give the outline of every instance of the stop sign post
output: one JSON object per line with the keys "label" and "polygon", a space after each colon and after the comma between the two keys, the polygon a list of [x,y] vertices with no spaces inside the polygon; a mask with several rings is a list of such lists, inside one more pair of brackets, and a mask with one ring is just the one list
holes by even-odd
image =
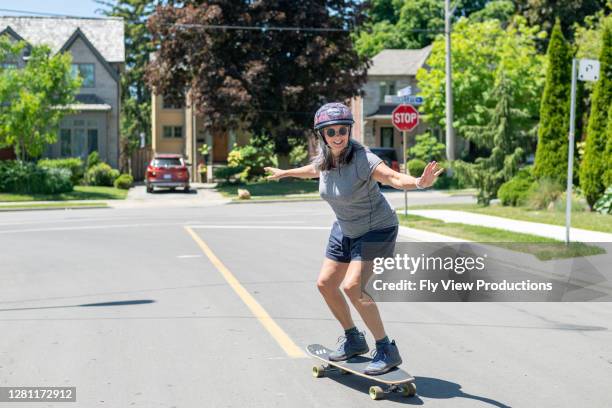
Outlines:
{"label": "stop sign post", "polygon": [[[392,112],[391,116],[393,125],[398,131],[402,132],[403,144],[403,153],[405,172],[408,175],[407,156],[407,132],[414,130],[419,124],[419,114],[416,108],[409,104],[399,104]],[[404,190],[405,205],[404,214],[407,217],[407,191]]]}

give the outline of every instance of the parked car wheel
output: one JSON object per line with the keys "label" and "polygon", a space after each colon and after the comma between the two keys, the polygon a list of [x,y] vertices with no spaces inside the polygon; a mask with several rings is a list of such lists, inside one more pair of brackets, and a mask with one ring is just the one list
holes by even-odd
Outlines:
{"label": "parked car wheel", "polygon": [[186,193],[190,192],[190,186],[185,186],[184,188],[184,192]]}

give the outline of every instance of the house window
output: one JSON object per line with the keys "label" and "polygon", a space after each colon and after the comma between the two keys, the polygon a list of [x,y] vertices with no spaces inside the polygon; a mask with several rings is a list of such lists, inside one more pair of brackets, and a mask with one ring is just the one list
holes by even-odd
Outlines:
{"label": "house window", "polygon": [[393,81],[383,81],[379,83],[380,95],[380,103],[384,103],[384,99],[385,95],[395,95],[396,93],[396,89],[395,82]]}
{"label": "house window", "polygon": [[63,121],[60,130],[60,155],[63,157],[79,157],[84,158],[91,152],[98,150],[98,121],[94,120],[88,120],[76,119],[72,121]]}
{"label": "house window", "polygon": [[380,129],[381,133],[381,147],[394,147],[394,131],[393,127],[384,127]]}
{"label": "house window", "polygon": [[90,63],[76,63],[72,65],[72,75],[82,78],[82,82],[81,87],[86,88],[90,88],[95,86],[95,69],[94,64]]}
{"label": "house window", "polygon": [[162,98],[162,108],[165,109],[181,109],[183,108],[183,104],[181,103],[174,103],[170,100],[172,99],[166,98],[165,96],[163,97]]}
{"label": "house window", "polygon": [[183,136],[183,127],[181,126],[163,126],[163,138],[182,138]]}
{"label": "house window", "polygon": [[88,145],[87,150],[88,154],[98,150],[98,129],[88,129],[87,132]]}
{"label": "house window", "polygon": [[71,129],[60,129],[60,155],[63,157],[69,157],[71,154]]}

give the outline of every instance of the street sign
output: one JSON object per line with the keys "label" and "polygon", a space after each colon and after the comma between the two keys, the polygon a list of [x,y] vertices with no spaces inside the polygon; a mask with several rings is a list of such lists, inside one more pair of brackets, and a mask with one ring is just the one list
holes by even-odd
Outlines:
{"label": "street sign", "polygon": [[579,59],[579,74],[578,76],[581,81],[596,81],[599,79],[600,63],[598,60],[586,59]]}
{"label": "street sign", "polygon": [[397,96],[407,96],[412,94],[412,88],[411,86],[407,86],[407,87],[401,89],[397,92]]}
{"label": "street sign", "polygon": [[411,105],[407,104],[401,104],[394,109],[392,113],[392,122],[396,129],[400,131],[410,131],[417,127],[419,123],[419,114],[415,107]]}
{"label": "street sign", "polygon": [[419,96],[408,95],[404,96],[400,97],[402,103],[405,103],[415,105],[419,105],[423,104],[423,97]]}

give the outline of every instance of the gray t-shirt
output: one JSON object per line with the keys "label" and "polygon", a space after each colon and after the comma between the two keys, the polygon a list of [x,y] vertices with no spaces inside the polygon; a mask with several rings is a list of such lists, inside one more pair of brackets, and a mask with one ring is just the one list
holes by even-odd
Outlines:
{"label": "gray t-shirt", "polygon": [[335,213],[340,227],[344,236],[351,238],[356,238],[372,230],[382,229],[398,225],[398,220],[394,210],[381,192],[376,181],[371,177],[375,167],[383,161],[367,148],[353,143],[354,154],[350,163],[342,167],[326,171],[320,171],[319,186],[320,196],[329,203]]}

